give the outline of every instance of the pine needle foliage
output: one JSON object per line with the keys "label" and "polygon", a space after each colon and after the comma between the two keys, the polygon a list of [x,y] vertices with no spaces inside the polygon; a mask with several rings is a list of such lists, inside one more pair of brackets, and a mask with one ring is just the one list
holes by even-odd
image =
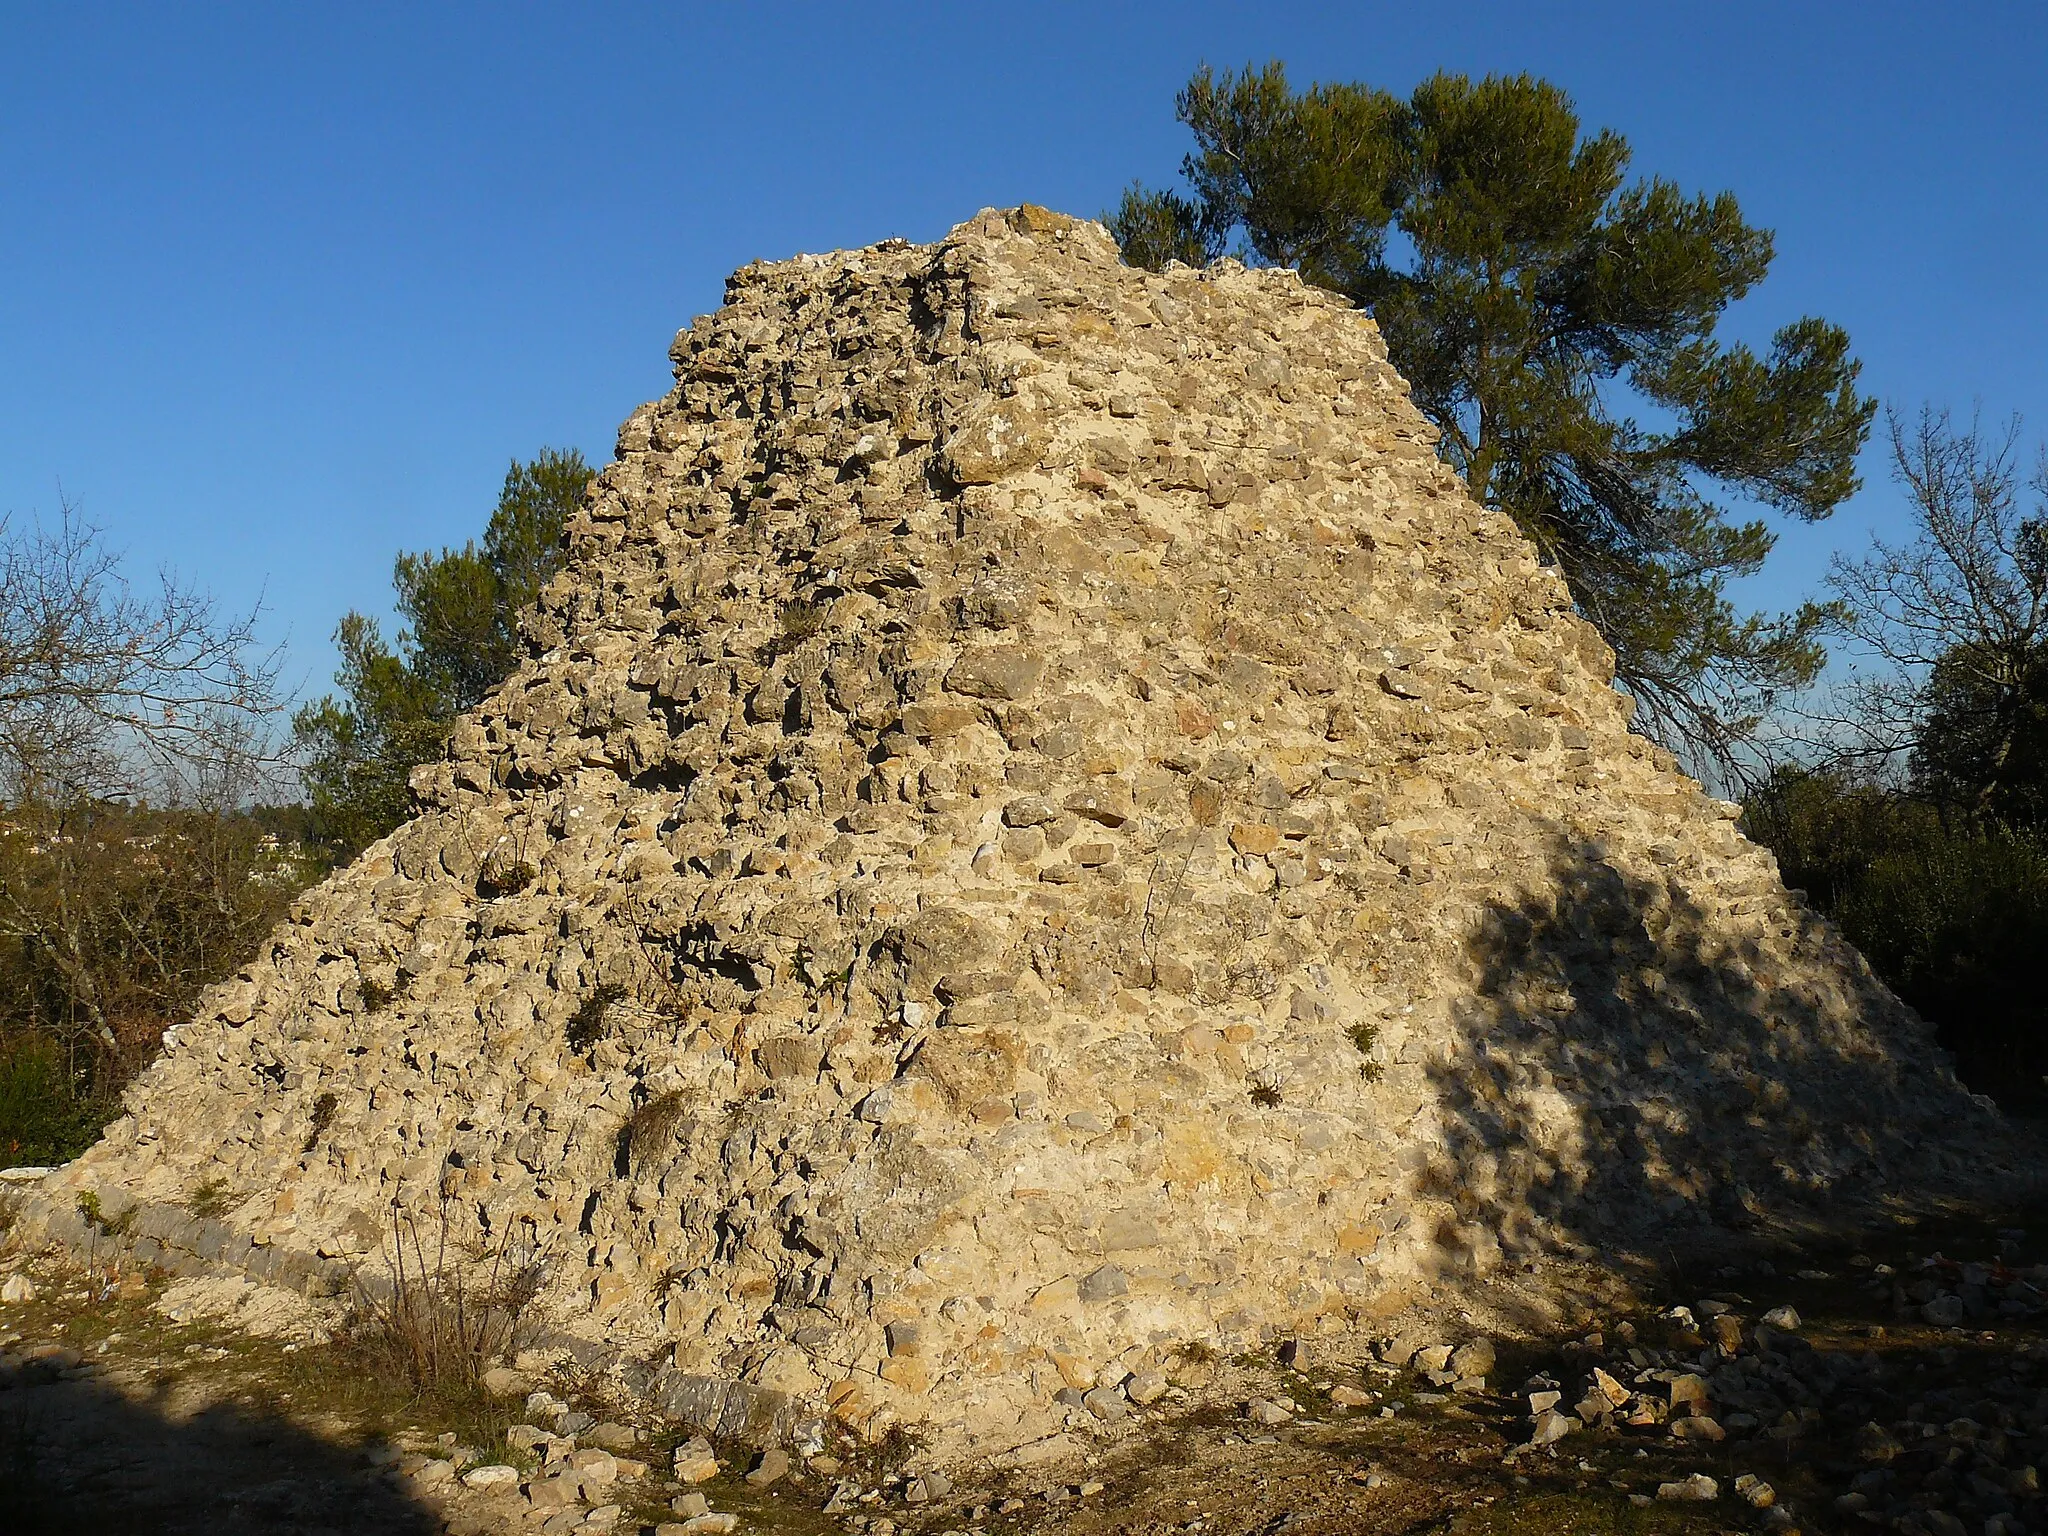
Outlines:
{"label": "pine needle foliage", "polygon": [[343,659],[336,680],[339,691],[301,709],[293,720],[303,782],[320,837],[331,857],[343,861],[402,823],[413,810],[408,781],[412,768],[438,757],[457,719],[512,673],[522,653],[518,617],[560,566],[565,523],[579,504],[593,471],[576,450],[543,449],[532,461],[511,464],[482,540],[451,550],[400,554],[393,565],[396,606],[405,623],[393,645],[375,619],[354,611],[343,617],[335,638]]}

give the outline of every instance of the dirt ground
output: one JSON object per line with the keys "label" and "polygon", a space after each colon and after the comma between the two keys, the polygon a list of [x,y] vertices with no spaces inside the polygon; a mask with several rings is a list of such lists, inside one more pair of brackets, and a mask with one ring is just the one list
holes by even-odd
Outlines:
{"label": "dirt ground", "polygon": [[[268,1338],[170,1304],[164,1277],[113,1274],[47,1255],[10,1255],[0,1272],[36,1294],[0,1306],[0,1531],[16,1536],[53,1532],[189,1533],[676,1532],[746,1531],[909,1536],[1058,1532],[1249,1536],[1543,1531],[1549,1533],[1899,1530],[1941,1536],[2048,1531],[2038,1469],[2048,1458],[2048,1295],[2048,1208],[1905,1217],[1839,1241],[1707,1269],[1668,1264],[1625,1297],[1577,1318],[1571,1336],[1500,1342],[1484,1391],[1371,1359],[1356,1340],[1303,1340],[1293,1357],[1216,1362],[1214,1386],[1195,1397],[1179,1392],[1108,1426],[1075,1409],[1071,1458],[1042,1470],[951,1468],[953,1484],[916,1482],[912,1446],[842,1447],[762,1488],[743,1481],[750,1454],[722,1445],[720,1474],[693,1489],[668,1478],[686,1426],[641,1423],[613,1481],[561,1509],[538,1506],[531,1492],[557,1453],[520,1443],[527,1399],[412,1397],[370,1374],[344,1346],[273,1317]],[[598,1417],[631,1417],[590,1381],[552,1379],[547,1390]],[[1556,1443],[1529,1449],[1544,1391],[1556,1390]],[[478,1466],[511,1467],[498,1487],[464,1488],[461,1475]],[[1596,1364],[1626,1404],[1598,1405]],[[673,1500],[701,1492],[709,1516]]]}

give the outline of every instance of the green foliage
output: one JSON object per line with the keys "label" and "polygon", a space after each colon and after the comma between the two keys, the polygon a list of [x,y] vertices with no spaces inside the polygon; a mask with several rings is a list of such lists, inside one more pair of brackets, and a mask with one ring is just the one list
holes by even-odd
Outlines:
{"label": "green foliage", "polygon": [[1921,694],[1923,717],[1912,752],[1911,767],[1915,790],[1931,802],[1962,808],[1998,824],[2039,829],[2048,826],[2048,650],[2035,645],[2008,663],[1986,656],[1983,646],[1967,643],[1951,647],[1931,668]]}
{"label": "green foliage", "polygon": [[[1609,130],[1585,137],[1569,97],[1535,78],[1431,77],[1406,102],[1364,85],[1319,85],[1295,92],[1278,63],[1240,73],[1198,71],[1176,103],[1197,144],[1181,167],[1193,197],[1132,187],[1110,222],[1129,260],[1147,266],[1220,254],[1234,232],[1249,260],[1283,264],[1371,309],[1420,407],[1442,432],[1441,451],[1477,495],[1514,516],[1617,652],[1619,674],[1650,728],[1676,746],[1727,761],[1776,698],[1816,676],[1828,610],[1813,604],[1783,616],[1744,615],[1726,598],[1727,583],[1758,570],[1775,538],[1761,519],[1732,520],[1715,487],[1807,521],[1826,517],[1850,492],[1875,405],[1856,393],[1857,364],[1839,327],[1808,317],[1779,329],[1767,356],[1713,338],[1721,314],[1766,275],[1772,236],[1746,223],[1732,194],[1690,197],[1662,178],[1629,182],[1627,141]],[[1631,389],[1654,425],[1618,410]]]}
{"label": "green foliage", "polygon": [[564,526],[583,496],[591,471],[579,452],[544,449],[531,462],[510,466],[482,541],[435,553],[399,554],[394,565],[395,604],[405,623],[393,647],[374,619],[352,612],[343,619],[336,636],[343,660],[336,680],[340,691],[302,709],[293,720],[305,788],[322,841],[336,859],[347,859],[403,822],[411,812],[409,773],[440,754],[459,714],[475,706],[515,668],[522,650],[516,621],[560,564]]}
{"label": "green foliage", "polygon": [[1152,190],[1135,181],[1123,194],[1116,212],[1105,214],[1103,219],[1129,264],[1162,271],[1172,261],[1195,267],[1205,264],[1213,256],[1201,218],[1202,210],[1193,202],[1170,191]]}
{"label": "green foliage", "polygon": [[610,1025],[612,1012],[625,998],[625,989],[615,984],[606,983],[599,986],[581,1002],[565,1026],[565,1043],[578,1053],[590,1051],[604,1036]]}
{"label": "green foliage", "polygon": [[2048,1029],[2044,1029],[2036,959],[2048,943],[2048,848],[2038,836],[1990,830],[1961,832],[1878,856],[1843,904],[1839,920],[1897,992],[1936,1024],[1967,1082],[2009,1102],[2039,1104],[2048,1065]]}
{"label": "green foliage", "polygon": [[1805,890],[1816,907],[1834,919],[1889,986],[1934,1024],[1967,1082],[2011,1105],[2036,1106],[2047,1100],[2048,1027],[2044,1027],[2035,958],[2048,946],[2048,837],[1950,815],[1924,801],[1838,773],[1780,770],[1745,802],[1745,829],[1774,850],[1788,885]]}
{"label": "green foliage", "polygon": [[104,1125],[118,1113],[118,1107],[95,1091],[90,1074],[71,1071],[60,1048],[46,1036],[26,1032],[0,1038],[0,1166],[54,1165],[69,1161],[95,1141]]}
{"label": "green foliage", "polygon": [[294,734],[302,755],[302,777],[319,842],[336,862],[344,861],[406,820],[411,810],[410,770],[440,753],[455,717],[444,699],[398,655],[387,649],[375,620],[353,612],[342,619],[336,638],[343,660],[337,679],[343,696],[330,695],[301,709],[294,717]]}

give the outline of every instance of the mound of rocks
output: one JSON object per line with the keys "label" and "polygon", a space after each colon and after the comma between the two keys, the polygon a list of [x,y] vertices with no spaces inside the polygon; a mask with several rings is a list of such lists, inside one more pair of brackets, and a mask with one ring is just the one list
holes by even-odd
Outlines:
{"label": "mound of rocks", "polygon": [[396,1212],[463,1250],[543,1265],[542,1305],[563,1347],[624,1362],[649,1398],[724,1439],[815,1436],[826,1417],[869,1434],[916,1422],[940,1444],[1033,1444],[1065,1422],[1069,1391],[1094,1415],[1193,1357],[1395,1313],[1419,1297],[1555,1251],[1598,1255],[1651,1225],[1682,1237],[1967,1166],[1981,1176],[1988,1112],[1960,1088],[1926,1032],[1667,754],[1631,732],[1609,650],[1509,520],[1466,496],[1364,314],[1278,270],[1132,271],[1099,227],[1029,208],[982,214],[930,247],[901,242],[741,270],[720,309],[676,338],[674,390],[632,414],[569,532],[568,563],[525,620],[527,659],[415,779],[419,816],[303,899],[253,963],[175,1031],[99,1147],[34,1188],[28,1219],[63,1237],[148,1243],[150,1262],[336,1293],[387,1260]]}

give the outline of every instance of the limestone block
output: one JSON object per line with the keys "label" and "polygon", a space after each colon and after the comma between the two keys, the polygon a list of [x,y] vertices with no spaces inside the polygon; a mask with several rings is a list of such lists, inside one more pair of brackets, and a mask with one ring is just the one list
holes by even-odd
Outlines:
{"label": "limestone block", "polygon": [[1023,648],[1002,646],[973,648],[964,653],[945,675],[945,685],[950,691],[976,698],[998,701],[1018,701],[1030,697],[1044,673],[1046,664],[1043,657]]}
{"label": "limestone block", "polygon": [[1048,424],[1043,415],[1020,398],[983,398],[972,403],[944,445],[942,457],[947,472],[962,485],[989,484],[1001,478],[1006,472],[1035,462],[1046,445]]}

